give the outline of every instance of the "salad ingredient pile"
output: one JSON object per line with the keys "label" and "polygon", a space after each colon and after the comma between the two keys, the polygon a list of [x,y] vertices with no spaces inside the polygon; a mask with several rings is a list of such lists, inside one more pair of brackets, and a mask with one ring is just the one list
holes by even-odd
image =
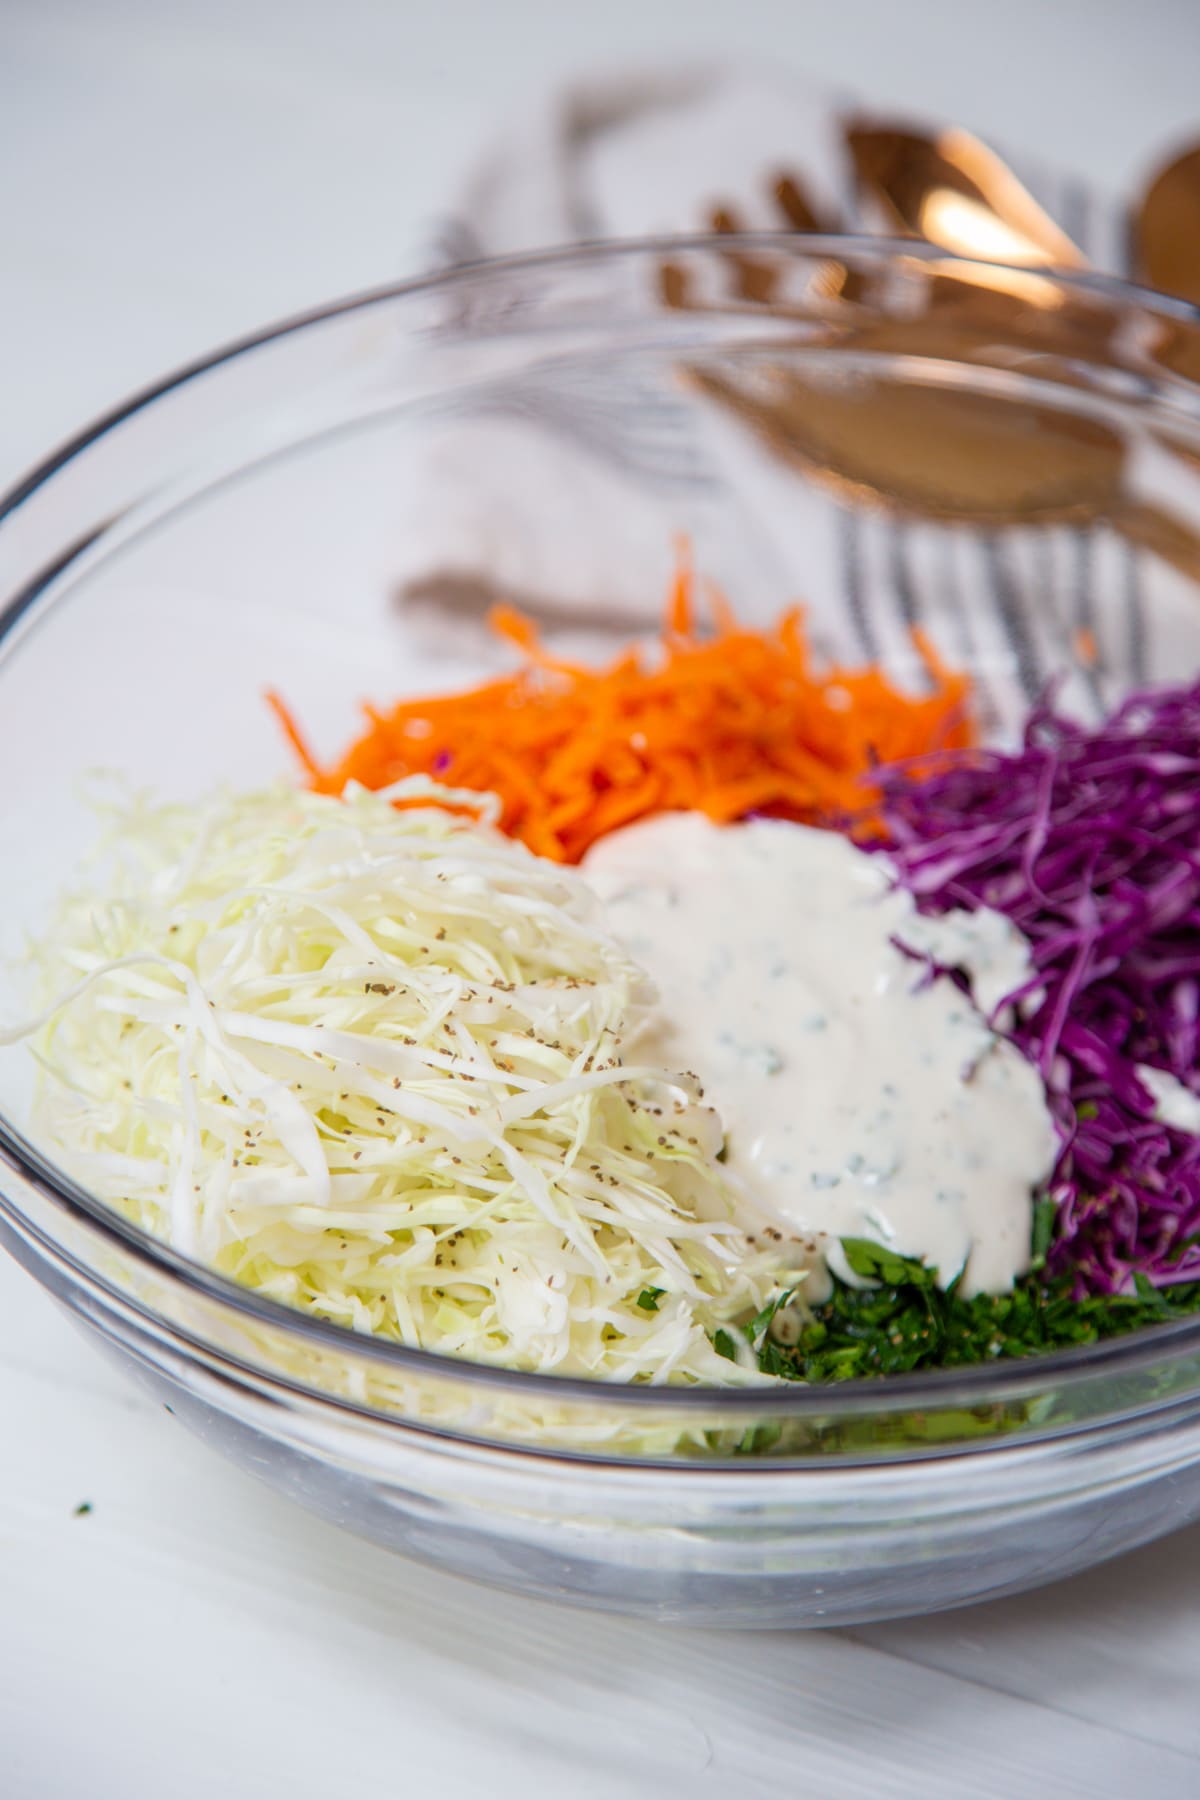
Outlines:
{"label": "salad ingredient pile", "polygon": [[1011,919],[1030,947],[1040,998],[1013,1027],[1013,1039],[1041,1074],[1063,1140],[1051,1191],[1057,1207],[1047,1260],[1049,1276],[1068,1280],[1076,1294],[1128,1294],[1138,1274],[1160,1288],[1200,1278],[1200,743],[1200,686],[1134,695],[1100,728],[1090,731],[1044,707],[1033,714],[1018,754],[976,750],[919,773],[883,772],[883,811],[893,865],[924,910],[990,907]]}
{"label": "salad ingredient pile", "polygon": [[367,731],[332,768],[319,765],[282,700],[271,697],[312,784],[320,792],[339,794],[350,781],[376,790],[415,774],[500,796],[502,829],[552,861],[576,862],[601,837],[637,819],[661,812],[696,809],[721,824],[755,812],[815,824],[868,813],[872,792],[869,777],[877,765],[969,743],[966,679],[947,670],[917,633],[928,681],[925,694],[904,693],[878,667],[816,671],[796,609],[764,632],[742,628],[718,598],[715,635],[699,636],[692,605],[692,577],[685,565],[675,584],[660,645],[648,655],[631,648],[607,668],[595,670],[547,656],[529,623],[507,609],[493,616],[497,627],[520,647],[525,664],[512,676],[452,695],[403,701],[385,713],[369,706]]}
{"label": "salad ingredient pile", "polygon": [[[110,888],[69,902],[43,958],[42,981],[52,1006],[37,1046],[45,1070],[41,1123],[84,1185],[160,1237],[262,1293],[359,1330],[513,1367],[622,1379],[730,1380],[712,1341],[720,1323],[759,1312],[779,1280],[802,1280],[782,1241],[756,1251],[732,1216],[713,1114],[697,1104],[694,1083],[658,1067],[622,1066],[622,1049],[653,997],[641,972],[598,927],[594,900],[576,874],[540,861],[485,826],[432,806],[398,812],[387,799],[354,790],[342,800],[278,790],[191,807],[139,811],[119,820]],[[757,1379],[750,1356],[732,1379]]]}

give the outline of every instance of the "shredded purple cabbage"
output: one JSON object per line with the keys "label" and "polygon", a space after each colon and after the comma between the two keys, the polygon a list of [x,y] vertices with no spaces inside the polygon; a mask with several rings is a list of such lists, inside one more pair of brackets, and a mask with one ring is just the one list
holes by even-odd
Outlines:
{"label": "shredded purple cabbage", "polygon": [[1043,997],[1010,1034],[1042,1074],[1062,1144],[1050,1191],[1058,1209],[1046,1273],[1073,1278],[1076,1293],[1127,1293],[1138,1271],[1158,1286],[1200,1278],[1200,1139],[1156,1121],[1152,1099],[1135,1076],[1138,1063],[1166,1070],[1196,1094],[1200,1088],[1200,688],[1139,692],[1094,731],[1058,716],[1047,701],[1030,716],[1020,752],[967,751],[925,765],[879,770],[888,851],[922,911],[986,905],[1008,916],[1028,938]]}

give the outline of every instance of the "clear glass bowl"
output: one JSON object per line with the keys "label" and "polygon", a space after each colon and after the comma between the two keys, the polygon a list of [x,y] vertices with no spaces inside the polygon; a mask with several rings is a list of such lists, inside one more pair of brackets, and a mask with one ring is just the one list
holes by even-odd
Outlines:
{"label": "clear glass bowl", "polygon": [[[530,605],[561,644],[595,653],[655,621],[679,533],[751,620],[803,596],[820,645],[915,672],[914,620],[978,677],[988,730],[1011,734],[1033,689],[1059,667],[1072,705],[1092,711],[1144,677],[1183,675],[1200,666],[1200,314],[1116,283],[962,264],[910,244],[776,237],[609,247],[490,265],[336,304],[197,363],[88,430],[14,491],[0,513],[0,951],[16,952],[92,836],[87,771],[104,768],[173,796],[269,778],[290,766],[261,689],[281,687],[325,748],[350,735],[358,699],[461,682],[498,665],[481,617],[497,593]],[[391,1547],[502,1586],[646,1616],[745,1627],[849,1622],[936,1609],[1058,1578],[1200,1515],[1200,1320],[1033,1362],[827,1388],[736,1392],[610,1386],[481,1368],[355,1336],[245,1293],[144,1236],[72,1185],[30,1138],[28,1053],[0,1053],[0,1238],[78,1321],[214,1445],[315,1510]]]}

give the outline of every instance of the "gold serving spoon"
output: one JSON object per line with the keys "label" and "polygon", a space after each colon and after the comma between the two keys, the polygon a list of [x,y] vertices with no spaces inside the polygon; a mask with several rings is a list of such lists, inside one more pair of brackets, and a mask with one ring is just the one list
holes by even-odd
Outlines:
{"label": "gold serving spoon", "polygon": [[695,389],[741,420],[781,459],[830,488],[844,503],[882,507],[905,516],[996,529],[1018,525],[1087,525],[1102,519],[1135,544],[1159,556],[1200,584],[1200,538],[1186,523],[1155,503],[1137,498],[1127,489],[1128,446],[1117,431],[1103,423],[1023,398],[880,377],[819,379],[777,359],[755,354],[740,371],[732,360],[688,369],[688,379]]}
{"label": "gold serving spoon", "polygon": [[[1135,215],[1132,235],[1136,276],[1146,285],[1200,307],[1200,145],[1194,145],[1163,166],[1152,180]],[[1154,348],[1155,361],[1200,386],[1200,320],[1178,319],[1165,331],[1163,341]]]}
{"label": "gold serving spoon", "polygon": [[1156,174],[1142,201],[1134,223],[1134,250],[1138,277],[1147,285],[1200,306],[1200,144],[1175,157]]}

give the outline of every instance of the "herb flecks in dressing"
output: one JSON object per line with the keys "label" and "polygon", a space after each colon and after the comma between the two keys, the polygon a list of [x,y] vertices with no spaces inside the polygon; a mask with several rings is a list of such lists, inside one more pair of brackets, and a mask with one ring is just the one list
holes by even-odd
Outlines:
{"label": "herb flecks in dressing", "polygon": [[945,1285],[964,1269],[963,1292],[1004,1291],[1028,1265],[1033,1190],[1051,1172],[1057,1144],[1038,1074],[1014,1047],[995,1035],[970,997],[948,976],[931,976],[928,961],[964,968],[987,1011],[1030,978],[1023,942],[1013,927],[989,914],[920,919],[909,896],[891,886],[888,864],[834,833],[768,820],[718,828],[698,814],[672,814],[631,827],[592,849],[584,872],[606,905],[609,926],[653,978],[661,995],[660,1010],[625,1054],[696,1072],[725,1127],[728,1171],[794,1230],[874,1239],[906,1256],[924,1258]]}

